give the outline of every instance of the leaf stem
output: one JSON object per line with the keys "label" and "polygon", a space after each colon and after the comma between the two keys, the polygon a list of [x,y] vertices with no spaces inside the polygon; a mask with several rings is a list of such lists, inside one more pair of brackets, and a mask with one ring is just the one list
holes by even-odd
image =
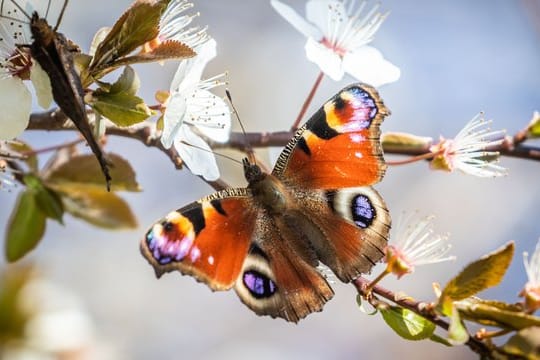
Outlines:
{"label": "leaf stem", "polygon": [[402,160],[389,161],[387,159],[386,164],[393,166],[409,164],[423,160],[431,159],[435,157],[439,153],[435,153],[430,152],[415,156]]}
{"label": "leaf stem", "polygon": [[296,131],[298,128],[314,96],[323,78],[324,74],[322,70],[318,75],[314,84],[302,106],[302,107],[297,117],[290,130],[292,132]]}

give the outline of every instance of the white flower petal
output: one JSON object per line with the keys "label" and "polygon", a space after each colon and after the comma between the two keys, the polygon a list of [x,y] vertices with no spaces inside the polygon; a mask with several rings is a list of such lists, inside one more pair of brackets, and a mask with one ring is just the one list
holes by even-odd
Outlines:
{"label": "white flower petal", "polygon": [[39,106],[46,110],[50,107],[53,101],[53,97],[51,83],[50,79],[48,75],[37,62],[34,61],[30,73],[30,79],[34,87],[36,93],[37,99]]}
{"label": "white flower petal", "polygon": [[176,72],[170,87],[171,91],[184,91],[188,88],[199,82],[202,76],[206,64],[216,56],[217,50],[216,52],[217,45],[214,39],[210,38],[210,39],[195,49],[197,55],[192,58],[181,62]]}
{"label": "white flower petal", "polygon": [[341,58],[335,52],[323,45],[317,42],[311,38],[309,38],[305,46],[306,53],[307,59],[317,64],[322,72],[323,72],[331,78],[336,81],[343,79],[344,71]]}
{"label": "white flower petal", "polygon": [[28,125],[31,108],[32,98],[30,92],[21,80],[17,78],[12,77],[8,78],[0,79],[0,108],[2,112],[0,119],[0,139],[5,140],[10,140],[21,134]]}
{"label": "white flower petal", "polygon": [[202,176],[209,181],[214,181],[218,179],[220,175],[214,154],[206,142],[192,131],[185,123],[179,130],[179,135],[175,141],[175,147],[179,155],[193,174]]}
{"label": "white flower petal", "polygon": [[373,86],[378,87],[385,84],[397,81],[400,76],[400,69],[391,63],[384,59],[380,51],[373,47],[369,46],[363,46],[352,53],[348,53],[344,56],[343,65],[345,71],[360,81],[365,82]]}
{"label": "white flower petal", "polygon": [[308,21],[316,25],[322,31],[322,35],[328,39],[332,38],[337,34],[341,33],[348,17],[348,14],[342,1],[328,0],[311,0],[306,3],[306,17]]}
{"label": "white flower petal", "polygon": [[171,96],[164,114],[164,126],[163,131],[161,137],[161,142],[165,148],[170,148],[178,134],[180,128],[183,123],[186,112],[187,107],[184,96],[180,93],[176,92],[171,95]]}
{"label": "white flower petal", "polygon": [[323,34],[319,29],[308,22],[297,13],[294,9],[287,5],[277,0],[271,0],[271,4],[274,9],[294,27],[305,36],[309,38],[310,37],[319,40],[322,38]]}
{"label": "white flower petal", "polygon": [[185,121],[195,126],[202,134],[211,139],[218,142],[225,142],[229,140],[231,125],[230,111],[228,106],[223,99],[206,90],[196,90],[192,96],[187,97],[187,115]]}

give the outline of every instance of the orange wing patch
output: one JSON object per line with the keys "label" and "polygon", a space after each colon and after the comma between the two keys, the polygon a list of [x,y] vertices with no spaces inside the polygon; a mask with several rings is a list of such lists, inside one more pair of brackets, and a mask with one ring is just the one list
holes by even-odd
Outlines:
{"label": "orange wing patch", "polygon": [[280,155],[273,172],[280,179],[303,187],[327,189],[368,185],[378,182],[382,177],[386,168],[382,154],[382,149],[379,142],[380,132],[379,126],[383,119],[389,113],[374,88],[364,84],[350,86],[331,99],[302,127]]}
{"label": "orange wing patch", "polygon": [[254,228],[256,211],[252,204],[250,197],[234,197],[229,195],[240,189],[228,189],[191,204],[177,211],[172,212],[152,226],[141,243],[141,252],[154,268],[158,277],[163,273],[178,270],[183,274],[193,275],[198,281],[205,282],[212,290],[225,290],[231,288],[239,275],[250,244]]}

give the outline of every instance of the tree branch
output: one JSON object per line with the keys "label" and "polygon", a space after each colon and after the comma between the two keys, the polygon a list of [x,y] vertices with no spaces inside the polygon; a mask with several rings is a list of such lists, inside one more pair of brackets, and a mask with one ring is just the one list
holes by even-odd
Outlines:
{"label": "tree branch", "polygon": [[[229,142],[225,143],[208,142],[213,149],[230,148],[242,151],[247,151],[246,143],[254,147],[285,146],[294,135],[293,131],[280,131],[276,132],[249,132],[245,134],[232,131]],[[145,122],[127,128],[123,128],[112,125],[107,127],[106,134],[138,140],[147,146],[156,148],[165,154],[178,170],[182,168],[183,162],[174,148],[166,149],[161,143],[160,139],[155,133],[153,123]],[[35,113],[31,115],[28,130],[45,130],[49,131],[68,130],[75,130],[75,127],[60,110],[54,110],[49,112]],[[508,136],[501,145],[489,149],[498,152],[503,156],[518,158],[536,161],[540,161],[540,148],[521,144],[524,140],[519,136]],[[429,145],[423,148],[411,149],[396,147],[384,146],[385,154],[391,154],[415,156],[429,153]],[[219,187],[224,184],[215,184]]]}
{"label": "tree branch", "polygon": [[[371,290],[374,293],[425,318],[446,331],[449,329],[449,323],[435,314],[432,310],[432,305],[428,303],[416,301],[410,298],[398,298],[395,293],[379,285],[374,285]],[[487,345],[471,336],[470,337],[466,344],[469,348],[480,355],[489,358],[492,352]],[[370,283],[370,280],[360,277],[353,281],[353,284],[361,296],[365,297],[370,295],[365,291]]]}

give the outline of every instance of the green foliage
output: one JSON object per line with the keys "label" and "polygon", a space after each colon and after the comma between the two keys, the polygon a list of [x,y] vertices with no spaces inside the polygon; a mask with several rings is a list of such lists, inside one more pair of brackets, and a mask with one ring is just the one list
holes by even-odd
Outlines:
{"label": "green foliage", "polygon": [[417,136],[412,134],[404,133],[393,132],[389,132],[381,135],[381,141],[383,148],[387,151],[412,151],[416,150],[421,153],[425,151],[432,143],[433,139],[429,137],[425,137]]}
{"label": "green foliage", "polygon": [[500,283],[512,259],[514,251],[514,244],[511,242],[502,248],[485,256],[470,264],[464,269],[445,286],[439,299],[439,307],[441,312],[449,317],[453,311],[453,302],[465,299],[476,294],[481,291]]}
{"label": "green foliage", "polygon": [[429,338],[432,336],[435,330],[435,324],[425,318],[420,316],[409,310],[398,306],[380,306],[378,309],[386,323],[401,337],[408,340],[421,340]]}
{"label": "green foliage", "polygon": [[131,67],[126,66],[122,74],[114,84],[110,85],[104,84],[93,93],[90,104],[95,111],[107,118],[117,125],[123,127],[130,126],[143,121],[153,114],[152,112],[141,98],[135,95],[140,87],[140,81],[138,77]]}
{"label": "green foliage", "polygon": [[529,314],[525,313],[522,306],[512,305],[494,301],[488,301],[475,298],[471,298],[455,303],[455,304],[464,319],[471,320],[483,325],[494,326],[505,329],[518,330],[533,326],[540,326],[540,318]]}
{"label": "green foliage", "polygon": [[187,45],[174,41],[170,41],[158,46],[152,51],[130,57],[127,56],[141,46],[156,39],[159,33],[159,25],[161,16],[171,0],[160,0],[152,2],[136,2],[120,17],[97,47],[93,59],[82,78],[98,79],[120,66],[140,62],[160,61],[167,59],[181,59],[191,57],[196,54]]}
{"label": "green foliage", "polygon": [[21,258],[31,250],[36,247],[45,232],[46,222],[46,214],[39,208],[36,196],[36,192],[31,189],[27,189],[19,195],[16,205],[8,223],[6,234],[5,251],[6,258],[9,262],[13,262]]}
{"label": "green foliage", "polygon": [[531,138],[536,138],[540,137],[540,114],[539,112],[535,112],[528,126],[527,136]]}

